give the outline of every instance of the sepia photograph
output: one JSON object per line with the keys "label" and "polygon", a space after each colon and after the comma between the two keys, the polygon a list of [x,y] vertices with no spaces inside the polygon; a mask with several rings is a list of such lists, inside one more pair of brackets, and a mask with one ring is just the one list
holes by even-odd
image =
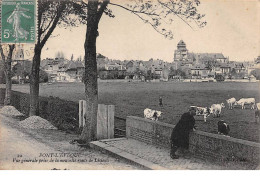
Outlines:
{"label": "sepia photograph", "polygon": [[[34,170],[51,171],[55,170],[86,171],[124,171],[120,175],[131,171],[166,170],[169,175],[194,171],[193,175],[199,175],[204,171],[237,171],[246,171],[253,175],[260,171],[260,12],[260,0],[255,0],[0,0],[0,116],[0,171]],[[147,174],[159,173],[154,171]],[[100,172],[105,175],[110,173]]]}

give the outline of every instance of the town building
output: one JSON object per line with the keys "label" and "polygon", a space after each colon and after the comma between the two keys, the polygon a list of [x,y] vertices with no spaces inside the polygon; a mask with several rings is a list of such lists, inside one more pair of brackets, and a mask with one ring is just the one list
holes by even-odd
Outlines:
{"label": "town building", "polygon": [[229,58],[225,57],[222,53],[197,53],[189,52],[184,41],[182,39],[177,45],[177,50],[174,51],[173,65],[175,70],[180,69],[184,71],[185,71],[186,75],[191,75],[192,77],[201,78],[207,77],[212,75],[221,74],[225,75],[229,74],[231,70],[231,66],[227,63],[229,63]]}
{"label": "town building", "polygon": [[210,70],[205,64],[196,64],[191,68],[191,72],[192,78],[200,79],[201,78],[207,78],[209,76]]}
{"label": "town building", "polygon": [[78,60],[79,61],[68,60],[63,58],[59,58],[51,59],[53,58],[48,58],[41,61],[41,69],[42,69],[48,74],[50,83],[51,82],[78,82],[82,81],[82,79],[84,71],[84,66],[83,62]]}

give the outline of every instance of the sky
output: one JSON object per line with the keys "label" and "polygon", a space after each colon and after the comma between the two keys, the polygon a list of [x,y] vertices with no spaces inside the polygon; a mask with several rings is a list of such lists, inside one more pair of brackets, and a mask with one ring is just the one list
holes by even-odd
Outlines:
{"label": "sky", "polygon": [[[200,13],[205,14],[205,18],[207,25],[203,28],[196,28],[192,29],[178,18],[174,18],[174,23],[170,27],[174,34],[174,38],[171,40],[165,38],[154,30],[151,26],[142,22],[139,18],[122,8],[109,5],[109,6],[116,18],[110,18],[104,14],[102,17],[99,26],[99,36],[97,39],[97,52],[106,56],[110,59],[129,60],[138,60],[161,59],[168,62],[173,62],[174,52],[177,48],[177,44],[181,39],[185,42],[189,52],[200,53],[223,53],[223,55],[233,61],[253,61],[260,53],[260,1],[256,0],[202,0],[199,9]],[[61,28],[56,28],[51,38],[47,42],[42,52],[42,59],[49,57],[54,57],[57,52],[62,51],[67,59],[70,59],[72,54],[76,58],[80,56],[84,57],[84,45],[87,26],[83,25],[76,28],[65,29]],[[115,0],[111,2],[119,2]]]}

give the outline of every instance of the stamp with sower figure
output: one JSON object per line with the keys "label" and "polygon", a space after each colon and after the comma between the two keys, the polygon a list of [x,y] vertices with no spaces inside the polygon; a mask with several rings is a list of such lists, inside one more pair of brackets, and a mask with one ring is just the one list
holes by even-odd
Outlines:
{"label": "stamp with sower figure", "polygon": [[36,0],[2,0],[1,5],[1,42],[4,43],[35,43],[36,41],[36,8]]}

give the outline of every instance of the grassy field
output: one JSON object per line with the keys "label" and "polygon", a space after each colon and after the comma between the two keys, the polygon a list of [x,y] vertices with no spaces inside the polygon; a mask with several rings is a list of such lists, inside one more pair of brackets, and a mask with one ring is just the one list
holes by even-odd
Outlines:
{"label": "grassy field", "polygon": [[[181,114],[187,111],[188,107],[192,105],[201,106],[211,106],[212,104],[224,102],[226,106],[223,110],[220,118],[209,117],[206,123],[204,123],[202,118],[196,118],[196,125],[198,130],[214,133],[217,133],[217,121],[222,119],[228,122],[231,129],[230,136],[251,141],[260,142],[260,124],[255,124],[254,111],[248,108],[243,110],[239,107],[232,110],[228,110],[226,102],[226,99],[233,97],[237,99],[249,97],[254,97],[258,103],[260,100],[260,88],[259,83],[230,83],[226,82],[220,83],[183,83],[169,82],[149,83],[141,82],[137,83],[131,82],[123,83],[117,82],[119,83],[99,83],[99,104],[112,104],[116,106],[116,111],[115,116],[124,117],[131,115],[143,117],[143,109],[148,108],[163,111],[162,119],[160,121],[173,124],[177,123]],[[68,100],[77,101],[84,98],[84,84],[80,83],[56,83],[58,84],[46,85],[40,85],[40,96],[53,96]],[[13,90],[29,93],[29,85],[14,85]],[[163,99],[163,107],[159,106],[159,100],[160,95]]]}

